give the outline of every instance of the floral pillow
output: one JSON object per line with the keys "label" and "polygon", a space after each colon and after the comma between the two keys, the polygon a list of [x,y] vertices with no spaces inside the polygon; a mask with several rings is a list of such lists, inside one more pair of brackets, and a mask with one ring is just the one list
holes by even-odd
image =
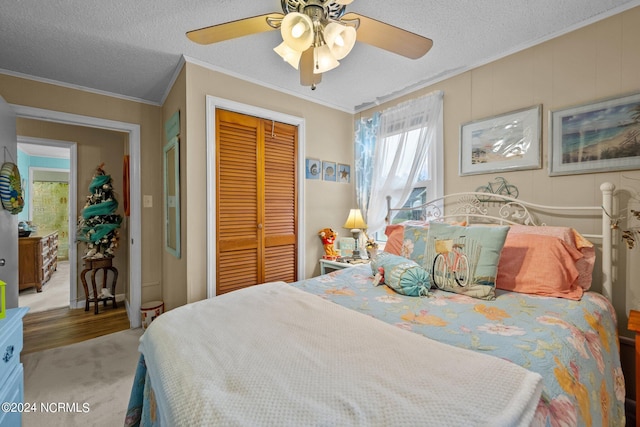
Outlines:
{"label": "floral pillow", "polygon": [[495,300],[495,285],[500,255],[509,230],[509,226],[479,227],[466,227],[432,222],[429,227],[428,235],[426,244],[425,267],[430,273],[432,283],[437,287],[444,290],[486,300]]}
{"label": "floral pillow", "polygon": [[430,283],[429,275],[426,270],[413,261],[397,255],[386,252],[381,252],[371,262],[372,273],[374,276],[379,273],[383,275],[385,284],[399,294],[410,296],[425,296],[428,294]]}
{"label": "floral pillow", "polygon": [[[401,223],[388,225],[385,230],[387,241],[383,251],[411,259],[422,265],[424,260],[427,230],[430,223],[416,220],[410,220]],[[447,223],[454,225],[467,225],[466,221],[455,221]]]}

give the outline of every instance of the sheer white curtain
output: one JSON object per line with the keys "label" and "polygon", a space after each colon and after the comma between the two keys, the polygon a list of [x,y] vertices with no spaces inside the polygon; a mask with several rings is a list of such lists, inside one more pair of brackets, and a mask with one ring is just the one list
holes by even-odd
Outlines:
{"label": "sheer white curtain", "polygon": [[[442,114],[443,92],[437,91],[416,99],[402,103],[383,111],[381,115],[373,163],[373,171],[370,200],[366,216],[369,235],[382,230],[385,226],[386,206],[386,196],[391,196],[392,209],[402,207],[407,200],[415,184],[427,164],[427,173],[431,174],[429,166],[436,161],[432,145],[442,144]],[[432,194],[428,198],[438,195]]]}

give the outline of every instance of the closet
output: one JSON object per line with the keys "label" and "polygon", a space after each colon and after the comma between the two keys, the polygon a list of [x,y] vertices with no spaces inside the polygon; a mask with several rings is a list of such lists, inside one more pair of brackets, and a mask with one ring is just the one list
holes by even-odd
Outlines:
{"label": "closet", "polygon": [[281,123],[224,110],[216,109],[216,120],[216,295],[253,285],[273,281],[291,282],[297,280],[297,126]]}

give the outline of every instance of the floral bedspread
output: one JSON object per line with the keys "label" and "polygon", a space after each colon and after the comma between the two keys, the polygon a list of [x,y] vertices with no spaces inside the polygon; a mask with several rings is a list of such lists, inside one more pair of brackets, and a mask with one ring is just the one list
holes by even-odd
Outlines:
{"label": "floral bedspread", "polygon": [[625,386],[620,362],[615,313],[609,301],[598,293],[586,292],[580,301],[557,298],[532,296],[498,290],[496,301],[487,301],[433,289],[428,297],[408,297],[396,293],[386,286],[373,287],[370,266],[362,265],[294,283],[292,285],[344,306],[438,341],[506,359],[542,375],[544,379],[544,388],[533,425],[621,426],[625,424]]}
{"label": "floral bedspread", "polygon": [[[488,354],[511,361],[544,376],[544,386],[533,424],[543,426],[621,426],[625,424],[625,386],[620,362],[615,313],[610,303],[602,295],[587,291],[580,301],[527,295],[498,290],[496,301],[486,301],[433,289],[428,297],[407,297],[396,293],[385,286],[373,287],[371,271],[369,265],[362,265],[294,283],[295,287],[402,328],[418,333],[441,342]],[[156,425],[156,407],[142,355],[133,386],[125,425]]]}

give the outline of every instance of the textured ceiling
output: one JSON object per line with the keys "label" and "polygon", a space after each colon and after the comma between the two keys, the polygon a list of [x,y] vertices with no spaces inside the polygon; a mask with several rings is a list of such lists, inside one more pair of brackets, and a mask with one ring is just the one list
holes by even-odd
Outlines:
{"label": "textured ceiling", "polygon": [[435,42],[432,50],[419,60],[411,60],[358,42],[338,68],[325,74],[316,91],[300,86],[298,73],[271,50],[282,41],[277,31],[253,35],[208,46],[197,45],[185,37],[187,31],[242,18],[273,12],[282,12],[278,0],[107,0],[0,0],[0,72],[30,76],[160,104],[163,100],[182,56],[231,75],[348,112],[354,112],[408,91],[485,63],[640,4],[640,0],[473,0],[356,0],[346,9],[388,23],[430,38]]}

